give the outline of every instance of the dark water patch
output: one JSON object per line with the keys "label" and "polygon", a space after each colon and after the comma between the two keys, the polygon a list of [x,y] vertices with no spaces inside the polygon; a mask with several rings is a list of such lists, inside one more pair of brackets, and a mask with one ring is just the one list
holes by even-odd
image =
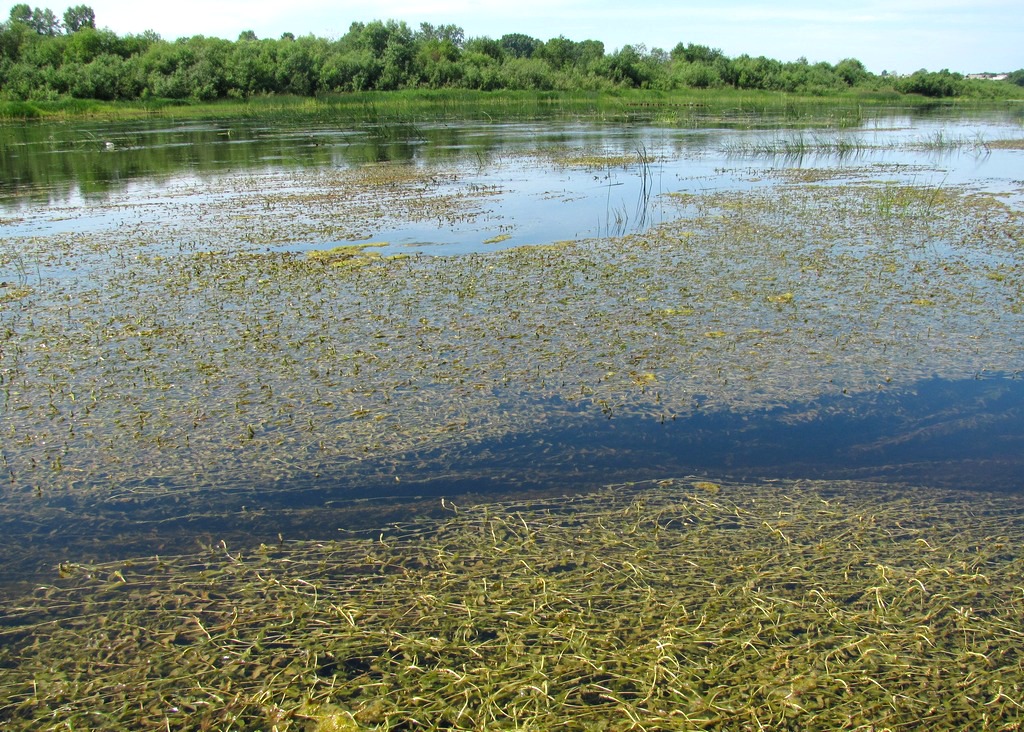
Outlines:
{"label": "dark water patch", "polygon": [[959,380],[933,378],[908,389],[827,398],[756,412],[712,412],[662,421],[645,416],[593,417],[593,411],[580,408],[577,422],[479,444],[456,456],[446,449],[404,460],[441,467],[448,463],[451,477],[439,479],[428,474],[404,477],[402,492],[449,496],[459,490],[544,489],[556,485],[579,489],[590,485],[679,474],[728,475],[737,479],[774,478],[857,479],[972,489],[1015,491],[1024,486],[1024,379],[1001,375]]}
{"label": "dark water patch", "polygon": [[59,561],[102,561],[128,556],[171,555],[217,545],[242,548],[298,539],[329,539],[353,535],[375,537],[388,524],[442,513],[453,504],[586,492],[607,484],[685,475],[737,480],[803,479],[830,480],[854,479],[893,484],[894,495],[902,484],[948,489],[1019,492],[1024,474],[1024,379],[1002,375],[956,380],[933,378],[904,389],[821,399],[755,412],[699,412],[690,417],[662,421],[646,416],[602,416],[582,403],[569,418],[503,438],[402,454],[302,475],[274,483],[210,487],[141,484],[99,503],[80,503],[72,493],[41,501],[36,515],[7,520],[3,526],[4,584],[53,571]]}

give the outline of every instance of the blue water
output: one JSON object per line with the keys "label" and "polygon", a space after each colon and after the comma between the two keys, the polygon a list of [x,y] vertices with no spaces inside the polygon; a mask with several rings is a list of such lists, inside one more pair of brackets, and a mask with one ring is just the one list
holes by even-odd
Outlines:
{"label": "blue water", "polygon": [[224,541],[236,549],[279,540],[323,539],[373,535],[389,522],[444,513],[440,498],[455,502],[525,499],[533,495],[565,495],[616,483],[697,475],[710,480],[854,480],[886,483],[897,496],[901,485],[1019,493],[1024,483],[1024,378],[1014,374],[981,374],[964,380],[928,379],[906,389],[794,403],[759,412],[700,411],[686,418],[664,421],[648,416],[602,415],[587,405],[554,404],[553,412],[566,417],[503,437],[361,461],[358,465],[323,466],[316,474],[296,474],[283,483],[255,484],[249,481],[202,490],[163,478],[123,487],[117,499],[81,502],[70,492],[42,497],[37,515],[20,522],[5,521],[4,554],[16,550],[0,574],[0,585],[49,573],[58,560],[84,561],[187,552]]}
{"label": "blue water", "polygon": [[[0,544],[0,580],[27,571],[46,571],[61,559],[100,559],[194,550],[198,542],[263,542],[277,539],[334,538],[340,531],[371,530],[388,520],[437,510],[439,497],[460,500],[505,498],[533,492],[566,493],[614,483],[690,475],[716,480],[851,479],[973,490],[1020,491],[1024,486],[1024,379],[1014,374],[983,374],[962,380],[929,379],[910,386],[745,412],[704,411],[664,422],[651,416],[603,415],[590,404],[552,404],[551,420],[499,439],[467,442],[321,469],[278,484],[217,485],[212,491],[174,482],[174,477],[127,487],[116,500],[45,495],[38,515],[3,524],[7,546]],[[664,193],[770,185],[772,169],[818,165],[837,168],[885,165],[885,175],[921,185],[967,185],[983,190],[1020,191],[1019,151],[986,152],[982,145],[913,154],[890,146],[936,134],[997,136],[997,128],[940,119],[923,123],[888,117],[865,129],[824,134],[859,136],[878,147],[850,158],[821,156],[804,159],[729,155],[727,146],[755,143],[778,133],[765,131],[618,129],[572,125],[557,134],[532,125],[468,128],[449,148],[412,143],[373,150],[384,158],[421,166],[437,157],[464,170],[462,185],[493,186],[501,193],[483,198],[484,214],[464,222],[381,222],[372,239],[389,242],[384,251],[453,254],[639,231],[679,212],[661,208]],[[126,174],[105,193],[84,196],[70,179],[36,196],[0,195],[3,231],[11,235],[48,235],[57,231],[113,228],[152,215],[126,204],[158,200],[163,185],[203,178],[188,166],[150,176]],[[594,169],[553,164],[547,158],[525,155],[539,145],[561,146],[590,153],[638,157],[636,163]],[[337,155],[354,145],[353,135],[318,131],[319,152],[334,144]],[[248,174],[212,156],[208,176]],[[307,138],[287,131],[279,133],[283,150]],[[124,209],[89,205],[106,195],[125,203]],[[483,151],[472,143],[474,136],[494,135],[495,143]],[[272,149],[255,148],[261,165],[272,164]],[[13,557],[26,558],[28,570],[12,568]],[[640,164],[638,149],[652,158],[646,172]],[[504,232],[510,238],[488,244],[486,240]],[[86,268],[66,272],[66,276],[87,276]],[[241,146],[237,137],[222,144]]]}
{"label": "blue water", "polygon": [[[592,409],[578,408],[577,419],[491,441],[475,443],[454,454],[450,448],[389,459],[389,474],[398,473],[403,479],[344,488],[362,497],[389,495],[452,495],[459,492],[499,492],[524,490],[579,489],[596,484],[691,474],[738,479],[804,478],[841,480],[851,479],[970,489],[1017,491],[1024,487],[1024,378],[1002,374],[955,381],[933,378],[907,389],[797,403],[759,412],[710,412],[664,422],[648,416],[594,416]],[[417,465],[415,471],[403,472],[402,464]],[[335,490],[328,478],[323,489]]]}

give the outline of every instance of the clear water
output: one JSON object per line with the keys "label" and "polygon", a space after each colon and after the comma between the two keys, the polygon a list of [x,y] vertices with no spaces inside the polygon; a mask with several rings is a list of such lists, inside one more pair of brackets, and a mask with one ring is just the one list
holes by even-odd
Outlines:
{"label": "clear water", "polygon": [[[738,190],[777,184],[771,173],[779,168],[830,167],[838,171],[876,167],[882,179],[930,186],[957,185],[1004,194],[1010,205],[1021,205],[1024,180],[1020,151],[988,149],[984,140],[1021,136],[1021,118],[1008,112],[974,116],[914,116],[893,111],[868,120],[859,128],[797,132],[777,129],[683,129],[556,122],[409,125],[403,129],[314,123],[274,126],[234,123],[14,126],[0,130],[0,237],[45,236],[64,231],[93,231],[160,222],[162,196],[190,194],[200,206],[217,183],[256,173],[353,166],[382,161],[459,170],[459,186],[490,188],[483,213],[464,222],[381,220],[370,237],[384,253],[460,255],[525,245],[643,232],[679,214],[679,207],[666,205],[666,193]],[[764,479],[782,477],[862,480],[1015,491],[1024,484],[1024,381],[1015,373],[979,373],[975,379],[928,379],[908,387],[753,412],[711,411],[664,422],[625,416],[604,417],[580,406],[571,415],[504,438],[367,461],[341,478],[321,473],[297,476],[287,486],[250,484],[218,490],[215,501],[191,494],[185,476],[160,479],[161,494],[145,499],[85,505],[70,496],[48,497],[38,519],[9,520],[6,542],[45,567],[58,554],[89,557],[164,551],[216,536],[311,538],[334,535],[338,528],[369,529],[384,519],[358,509],[361,501],[393,506],[440,496],[574,490],[615,482],[684,474]],[[810,151],[802,155],[755,152],[802,136],[809,142],[850,142],[851,152]],[[89,268],[41,271],[39,277],[89,277]],[[0,279],[16,280],[16,265],[8,262]],[[578,161],[617,156],[617,164],[588,164]],[[299,243],[281,249],[325,248],[324,242]]]}
{"label": "clear water", "polygon": [[[8,127],[0,133],[0,212],[8,235],[40,235],[160,222],[162,197],[195,191],[196,204],[211,194],[203,190],[240,176],[301,169],[356,166],[376,162],[452,167],[460,173],[459,187],[491,188],[483,214],[464,222],[382,220],[368,237],[385,253],[460,254],[589,237],[614,236],[643,231],[678,213],[664,204],[664,194],[735,190],[773,183],[761,177],[779,168],[825,167],[862,169],[876,166],[886,179],[918,185],[967,185],[1020,197],[1020,151],[988,149],[984,142],[1021,132],[1021,120],[1012,111],[971,117],[920,116],[885,112],[854,128],[809,130],[780,129],[765,119],[763,129],[683,129],[555,122],[438,124],[348,127],[325,124],[271,127],[244,123],[220,124],[197,122],[171,126],[164,124],[43,126]],[[805,144],[805,154],[762,153],[785,142]],[[118,212],[92,206],[100,202],[120,207]],[[599,163],[601,156],[616,159],[613,163]]]}

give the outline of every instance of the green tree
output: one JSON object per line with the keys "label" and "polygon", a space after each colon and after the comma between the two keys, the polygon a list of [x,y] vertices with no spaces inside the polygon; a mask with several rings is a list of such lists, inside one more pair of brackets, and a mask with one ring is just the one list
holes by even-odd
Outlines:
{"label": "green tree", "polygon": [[296,39],[279,41],[277,47],[276,84],[279,91],[286,93],[307,96],[315,95],[319,90],[320,80],[320,72],[327,54],[327,42],[309,35]]}
{"label": "green tree", "polygon": [[369,52],[375,56],[382,57],[389,43],[412,44],[413,40],[413,33],[404,22],[387,21],[387,23],[377,20],[366,24],[360,23],[353,23],[350,27],[349,33],[341,40],[342,46]]}
{"label": "green tree", "polygon": [[673,68],[671,77],[673,86],[702,89],[719,88],[725,84],[718,66],[704,62],[676,64]]}
{"label": "green tree", "polygon": [[74,33],[84,28],[90,28],[95,29],[95,13],[91,7],[84,5],[79,5],[67,8],[63,16],[64,27],[68,33]]}
{"label": "green tree", "polygon": [[366,49],[336,50],[329,54],[325,60],[320,73],[320,88],[325,91],[364,91],[374,89],[383,70],[383,63]]}
{"label": "green tree", "polygon": [[130,34],[120,37],[119,42],[119,54],[126,58],[144,55],[153,44],[159,43],[163,43],[161,37],[155,32],[151,30],[147,30],[140,34]]}
{"label": "green tree", "polygon": [[59,85],[59,91],[77,98],[106,100],[137,99],[143,91],[143,84],[139,70],[138,59],[126,60],[119,55],[102,54],[87,64],[75,62],[65,64],[55,76],[55,83]]}
{"label": "green tree", "polygon": [[895,85],[898,92],[918,94],[928,97],[939,98],[960,96],[964,88],[964,77],[957,73],[951,73],[947,68],[937,72],[929,72],[924,69],[920,69],[909,76],[898,80]]}
{"label": "green tree", "polygon": [[781,62],[761,56],[754,59],[745,53],[732,61],[733,85],[741,89],[782,90],[783,86],[782,72],[783,68]]}
{"label": "green tree", "polygon": [[62,29],[61,22],[54,13],[53,11],[48,8],[43,9],[37,7],[32,10],[31,18],[28,23],[39,35],[48,36],[55,36],[60,34]]}
{"label": "green tree", "polygon": [[461,49],[464,43],[464,32],[462,28],[456,25],[451,24],[435,26],[425,22],[420,24],[420,29],[416,36],[416,40],[426,42],[433,41],[450,43],[454,46]]}
{"label": "green tree", "polygon": [[550,66],[544,61],[538,58],[513,58],[501,66],[499,75],[501,88],[524,90],[549,90],[554,88]]}
{"label": "green tree", "polygon": [[716,88],[727,85],[734,85],[734,75],[731,62],[722,51],[704,45],[679,43],[669,52],[669,85],[693,88]]}
{"label": "green tree", "polygon": [[543,46],[543,42],[537,39],[521,33],[505,34],[498,40],[499,45],[513,58],[532,58],[538,49]]}
{"label": "green tree", "polygon": [[616,84],[637,88],[651,86],[658,72],[656,58],[652,61],[643,46],[625,45],[615,53],[607,57],[606,66],[606,72],[610,80]]}
{"label": "green tree", "polygon": [[395,90],[411,82],[415,74],[415,48],[413,43],[405,42],[404,38],[391,37],[388,42],[382,59],[383,64],[377,86],[383,90]]}
{"label": "green tree", "polygon": [[241,40],[231,46],[227,61],[226,76],[232,92],[245,97],[277,91],[276,76],[277,64],[276,51],[277,41]]}
{"label": "green tree", "polygon": [[676,61],[684,61],[690,63],[701,63],[715,65],[720,61],[727,60],[722,51],[705,46],[691,43],[686,45],[679,43],[671,50],[670,55],[671,60]]}
{"label": "green tree", "polygon": [[7,64],[3,71],[3,75],[0,79],[0,88],[5,99],[25,100],[42,97],[45,86],[45,81],[43,69],[31,63],[18,62]]}
{"label": "green tree", "polygon": [[30,5],[23,3],[19,3],[12,7],[9,14],[9,18],[11,21],[23,23],[30,26],[32,19],[32,9]]}
{"label": "green tree", "polygon": [[13,62],[20,58],[22,48],[32,41],[36,40],[36,35],[26,23],[13,19],[6,23],[0,24],[0,59],[5,59]]}
{"label": "green tree", "polygon": [[848,58],[839,62],[834,69],[835,75],[849,86],[854,86],[867,80],[871,76],[865,67],[859,60],[852,58]]}
{"label": "green tree", "polygon": [[488,53],[469,49],[470,44],[467,44],[467,50],[464,50],[461,58],[462,64],[462,84],[468,88],[489,91],[501,88],[502,81],[500,76],[501,60]]}
{"label": "green tree", "polygon": [[534,55],[547,61],[553,70],[561,70],[576,64],[580,56],[581,50],[578,43],[563,36],[550,39],[536,50]]}
{"label": "green tree", "polygon": [[19,50],[19,59],[26,63],[33,64],[42,69],[47,68],[57,68],[61,65],[63,58],[63,51],[67,38],[63,36],[48,36],[31,33],[24,44]]}
{"label": "green tree", "polygon": [[159,42],[150,45],[140,58],[141,73],[145,84],[143,95],[181,99],[190,96],[185,84],[186,70],[194,61],[194,53],[182,43]]}
{"label": "green tree", "polygon": [[129,49],[125,49],[123,43],[114,32],[107,29],[99,30],[86,26],[65,39],[63,50],[63,63],[88,63],[102,54],[109,54],[116,55],[126,58],[133,55]]}
{"label": "green tree", "polygon": [[605,57],[605,51],[604,42],[589,39],[579,42],[577,64],[582,70],[593,70],[598,63]]}
{"label": "green tree", "polygon": [[450,40],[440,40],[436,38],[432,38],[419,42],[419,49],[416,55],[416,63],[422,82],[433,88],[457,85],[462,76],[462,70],[460,64],[461,50]]}
{"label": "green tree", "polygon": [[504,59],[505,55],[505,51],[500,42],[486,37],[477,37],[468,40],[463,46],[463,50],[468,53],[477,53],[485,55],[496,61],[500,61]]}
{"label": "green tree", "polygon": [[137,64],[144,85],[141,95],[179,99],[194,99],[206,101],[226,97],[230,86],[227,76],[230,56],[234,44],[229,41],[201,36],[196,36],[189,38],[182,38],[172,43],[160,41],[152,43]]}
{"label": "green tree", "polygon": [[824,93],[825,89],[836,86],[837,80],[830,65],[826,64],[822,67],[812,67],[805,57],[801,57],[794,62],[779,64],[778,68],[772,67],[770,72],[766,76],[768,88],[789,92],[797,92]]}

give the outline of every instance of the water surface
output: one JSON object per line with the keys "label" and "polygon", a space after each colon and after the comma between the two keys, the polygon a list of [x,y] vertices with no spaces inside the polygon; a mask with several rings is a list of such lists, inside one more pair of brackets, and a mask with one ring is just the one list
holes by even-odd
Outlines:
{"label": "water surface", "polygon": [[[318,121],[278,125],[214,122],[10,126],[0,132],[0,199],[5,467],[9,475],[4,558],[29,557],[10,577],[51,565],[62,556],[99,558],[180,550],[202,539],[333,536],[339,528],[368,529],[405,510],[430,511],[438,497],[584,490],[609,483],[690,474],[748,479],[857,478],[888,483],[1006,491],[1020,489],[1024,437],[1019,279],[1020,150],[989,147],[987,141],[1021,138],[1020,117],[1008,112],[922,116],[887,110],[854,127],[793,130],[768,119],[755,128],[678,128],[574,122],[356,124]],[[292,272],[288,254],[368,242],[382,255],[412,255],[381,275]],[[773,231],[785,241],[810,229],[809,200],[839,229],[835,243],[797,242],[773,258]],[[377,185],[409,192],[410,205],[436,198],[428,209],[387,206],[344,216],[373,197]],[[997,226],[987,229],[961,215],[976,199]],[[566,242],[573,248],[515,256],[515,247]],[[337,186],[352,172],[369,176],[357,190]],[[690,249],[738,241],[737,251]],[[740,229],[741,212],[760,211]]]}

